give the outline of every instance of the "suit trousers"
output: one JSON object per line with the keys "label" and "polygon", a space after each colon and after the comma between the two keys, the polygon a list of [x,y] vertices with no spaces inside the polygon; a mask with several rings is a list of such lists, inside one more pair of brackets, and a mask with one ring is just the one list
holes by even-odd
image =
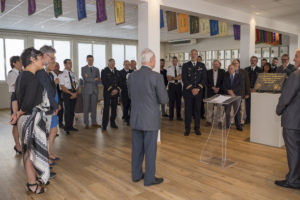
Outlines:
{"label": "suit trousers", "polygon": [[169,97],[169,115],[170,119],[173,119],[174,115],[174,109],[176,103],[176,113],[177,119],[181,118],[181,107],[182,89],[182,85],[180,84],[169,83],[168,93]]}
{"label": "suit trousers", "polygon": [[124,93],[122,90],[121,95],[122,104],[123,108],[122,106],[123,110],[123,116],[122,118],[127,122],[129,121],[130,115],[130,106],[131,102],[128,95],[128,91],[125,90]]}
{"label": "suit trousers", "polygon": [[286,174],[286,179],[289,185],[297,187],[300,187],[300,130],[286,129],[285,127],[283,130],[283,137],[286,147],[287,156],[289,171],[287,175]]}
{"label": "suit trousers", "polygon": [[61,109],[58,113],[57,115],[59,120],[59,124],[62,124],[63,122],[64,109],[63,102],[61,102],[60,105],[61,105]]}
{"label": "suit trousers", "polygon": [[231,122],[231,108],[233,107],[234,112],[233,113],[235,114],[234,119],[236,127],[236,128],[241,127],[241,108],[240,104],[235,103],[231,103],[233,104],[223,106],[225,107],[226,119],[226,127],[227,129],[230,128]]}
{"label": "suit trousers", "polygon": [[66,93],[63,93],[64,109],[65,126],[65,130],[68,131],[73,127],[74,119],[74,112],[76,101],[76,99],[70,99],[70,95]]}
{"label": "suit trousers", "polygon": [[200,90],[198,94],[195,96],[193,96],[191,92],[187,92],[182,96],[184,96],[185,114],[185,129],[189,131],[190,129],[192,119],[192,115],[194,115],[194,128],[195,130],[199,130],[200,128],[200,119],[201,109],[202,95],[202,91]]}
{"label": "suit trousers", "polygon": [[217,105],[213,106],[215,105],[211,103],[205,103],[207,104],[206,109],[206,121],[210,123],[213,123],[213,120],[217,120],[214,122],[222,122],[222,118],[223,114],[222,106],[221,105]]}
{"label": "suit trousers", "polygon": [[158,130],[156,131],[147,131],[132,129],[132,180],[135,181],[142,179],[143,173],[142,167],[144,158],[145,156],[145,166],[144,185],[148,185],[152,183],[153,182],[155,178],[156,168],[156,158],[157,144]]}
{"label": "suit trousers", "polygon": [[83,92],[83,104],[84,120],[84,124],[89,125],[89,108],[91,108],[91,116],[92,124],[97,124],[96,119],[97,107],[98,95],[96,93],[88,94],[84,94]]}
{"label": "suit trousers", "polygon": [[246,123],[250,123],[251,115],[251,97],[249,97],[249,98],[245,100],[245,104],[246,106],[245,105],[246,109]]}
{"label": "suit trousers", "polygon": [[104,96],[104,107],[103,112],[102,127],[107,127],[109,120],[109,111],[111,106],[111,112],[110,121],[111,125],[114,124],[115,124],[116,115],[116,111],[118,102],[118,95],[111,96],[109,93],[105,93]]}

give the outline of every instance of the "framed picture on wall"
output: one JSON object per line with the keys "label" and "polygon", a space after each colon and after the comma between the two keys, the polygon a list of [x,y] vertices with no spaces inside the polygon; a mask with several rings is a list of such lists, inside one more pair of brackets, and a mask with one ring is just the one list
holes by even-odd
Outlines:
{"label": "framed picture on wall", "polygon": [[219,50],[218,53],[218,59],[222,59],[220,60],[224,59],[224,50]]}
{"label": "framed picture on wall", "polygon": [[213,52],[212,50],[212,59],[215,60],[213,59],[218,59],[218,51],[214,50]]}
{"label": "framed picture on wall", "polygon": [[288,47],[280,47],[280,57],[284,54],[288,54]]}
{"label": "framed picture on wall", "polygon": [[266,47],[262,48],[262,57],[265,58],[269,58],[270,56],[270,48],[269,47]]}
{"label": "framed picture on wall", "polygon": [[170,56],[171,55],[167,54],[165,56],[165,61],[169,62],[170,60]]}
{"label": "framed picture on wall", "polygon": [[225,50],[225,59],[231,59],[231,50]]}
{"label": "framed picture on wall", "polygon": [[279,47],[271,47],[271,56],[272,58],[280,56],[279,55]]}
{"label": "framed picture on wall", "polygon": [[187,53],[183,53],[185,54],[185,61],[191,60],[190,59],[189,53],[185,52]]}
{"label": "framed picture on wall", "polygon": [[232,49],[232,59],[236,59],[239,58],[239,53],[238,49],[234,49],[233,51]]}
{"label": "framed picture on wall", "polygon": [[[206,51],[206,60],[211,60],[212,54],[211,56],[212,52],[213,51]],[[203,58],[203,57],[202,56],[202,58]]]}
{"label": "framed picture on wall", "polygon": [[199,54],[202,58],[204,60],[206,55],[205,51],[200,51]]}
{"label": "framed picture on wall", "polygon": [[179,53],[178,56],[178,60],[180,61],[184,61],[184,53]]}
{"label": "framed picture on wall", "polygon": [[255,55],[257,58],[261,58],[261,53],[262,55],[261,48],[255,48]]}

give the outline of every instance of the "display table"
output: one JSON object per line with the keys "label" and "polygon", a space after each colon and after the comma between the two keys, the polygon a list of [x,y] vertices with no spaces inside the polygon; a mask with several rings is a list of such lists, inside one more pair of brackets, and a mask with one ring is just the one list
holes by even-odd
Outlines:
{"label": "display table", "polygon": [[250,141],[256,143],[277,147],[283,147],[284,143],[282,135],[281,117],[276,115],[276,108],[280,95],[281,94],[265,93],[251,93],[251,114],[250,137]]}

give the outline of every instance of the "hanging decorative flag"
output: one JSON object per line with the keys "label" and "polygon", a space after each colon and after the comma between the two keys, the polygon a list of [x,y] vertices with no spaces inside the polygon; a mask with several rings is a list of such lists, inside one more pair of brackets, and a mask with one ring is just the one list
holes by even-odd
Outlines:
{"label": "hanging decorative flag", "polygon": [[77,8],[78,20],[80,20],[84,18],[86,18],[86,11],[85,4],[85,0],[77,0]]}
{"label": "hanging decorative flag", "polygon": [[260,34],[259,36],[259,31],[260,30],[256,29],[256,43],[260,42],[259,41],[259,38]]}
{"label": "hanging decorative flag", "polygon": [[115,1],[115,19],[116,25],[120,24],[125,23],[125,5],[123,1]]}
{"label": "hanging decorative flag", "polygon": [[164,26],[164,20],[163,11],[164,10],[160,9],[160,28],[163,28]]}
{"label": "hanging decorative flag", "polygon": [[264,34],[263,30],[259,30],[260,36],[260,38],[259,43],[265,42],[264,41]]}
{"label": "hanging decorative flag", "polygon": [[274,44],[279,45],[279,41],[280,37],[279,39],[279,33],[276,33],[276,43]]}
{"label": "hanging decorative flag", "polygon": [[210,20],[210,35],[213,36],[220,34],[219,33],[219,28],[218,21],[216,20]]}
{"label": "hanging decorative flag", "polygon": [[54,14],[56,18],[60,16],[61,14],[62,16],[62,0],[53,0],[54,6]]}
{"label": "hanging decorative flag", "polygon": [[[240,40],[240,25],[233,24],[235,25],[233,25],[234,33],[234,40]],[[256,30],[256,41],[257,39],[257,28]]]}
{"label": "hanging decorative flag", "polygon": [[97,23],[102,22],[106,20],[107,20],[106,8],[105,4],[105,0],[96,0],[97,13],[96,20]]}
{"label": "hanging decorative flag", "polygon": [[282,34],[279,34],[279,45],[282,45]]}
{"label": "hanging decorative flag", "polygon": [[265,43],[268,43],[268,31],[264,31],[265,35]]}
{"label": "hanging decorative flag", "polygon": [[183,33],[188,32],[189,21],[188,20],[188,15],[180,13],[178,13],[178,21],[179,29],[179,33]]}
{"label": "hanging decorative flag", "polygon": [[271,44],[272,43],[271,36],[271,32],[268,32],[268,43]]}
{"label": "hanging decorative flag", "polygon": [[200,18],[200,33],[203,34],[209,34],[210,32],[210,26],[209,19],[204,19]]}
{"label": "hanging decorative flag", "polygon": [[276,44],[276,33],[274,31],[273,36],[273,44]]}
{"label": "hanging decorative flag", "polygon": [[36,10],[36,4],[35,0],[28,0],[28,15],[32,15]]}
{"label": "hanging decorative flag", "polygon": [[176,30],[177,28],[176,14],[175,12],[167,11],[166,10],[167,24],[168,31]]}
{"label": "hanging decorative flag", "polygon": [[3,13],[5,10],[5,0],[1,0],[1,12]]}
{"label": "hanging decorative flag", "polygon": [[228,35],[228,28],[227,23],[223,22],[219,22],[219,36],[224,36]]}
{"label": "hanging decorative flag", "polygon": [[190,34],[192,34],[199,33],[200,29],[199,28],[199,17],[195,16],[189,16],[190,20]]}

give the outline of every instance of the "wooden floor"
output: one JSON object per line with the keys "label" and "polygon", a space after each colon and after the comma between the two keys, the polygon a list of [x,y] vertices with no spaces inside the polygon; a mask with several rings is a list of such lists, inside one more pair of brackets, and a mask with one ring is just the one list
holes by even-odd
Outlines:
{"label": "wooden floor", "polygon": [[134,184],[131,180],[131,137],[130,128],[123,124],[119,116],[117,122],[119,129],[115,130],[108,129],[104,134],[100,129],[83,129],[82,121],[79,121],[77,127],[81,130],[77,133],[72,133],[69,137],[62,133],[55,141],[54,150],[62,159],[54,169],[58,176],[51,180],[51,184],[47,187],[48,191],[42,195],[28,195],[25,191],[26,180],[21,156],[15,155],[13,148],[14,143],[11,134],[11,126],[8,125],[9,111],[0,111],[0,196],[1,200],[16,199],[20,200],[31,199],[54,200],[67,199],[94,200],[99,199],[118,200],[137,199],[144,200],[158,200],[162,199],[169,200],[197,200],[201,199],[206,200],[248,199],[295,200],[300,199],[300,191],[276,187],[273,183],[275,179],[282,179],[287,171],[287,164],[285,150],[251,143],[249,141],[249,126],[246,126],[243,133],[232,130],[228,145],[228,157],[238,163],[232,167],[224,169],[218,167],[200,163],[200,152],[207,138],[209,129],[202,124],[201,130],[204,135],[198,136],[192,133],[188,138],[183,136],[184,127],[182,122],[162,120],[162,143],[158,146],[157,159],[157,176],[164,176],[165,182],[159,186],[144,187],[143,181]]}

